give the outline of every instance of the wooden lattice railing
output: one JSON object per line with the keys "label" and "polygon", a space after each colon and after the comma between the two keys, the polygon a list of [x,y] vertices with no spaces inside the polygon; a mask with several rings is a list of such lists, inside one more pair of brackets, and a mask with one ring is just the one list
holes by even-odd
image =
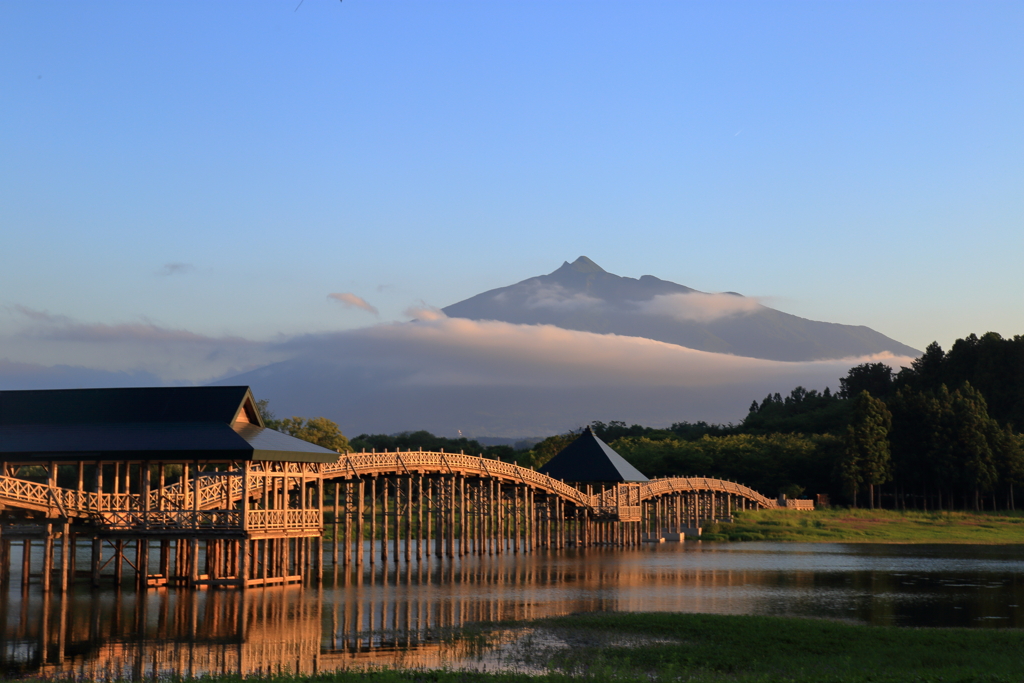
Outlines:
{"label": "wooden lattice railing", "polygon": [[[320,465],[320,475],[324,478],[351,478],[366,475],[426,473],[455,474],[499,479],[540,489],[600,515],[614,515],[624,522],[640,519],[640,507],[643,500],[674,493],[705,491],[730,494],[745,498],[765,508],[777,508],[777,502],[742,484],[711,478],[662,478],[639,484],[625,484],[590,495],[562,481],[514,464],[473,455],[423,451],[342,454],[337,462]],[[14,477],[2,476],[0,480],[0,502],[36,509],[53,509],[65,516],[95,516],[101,513],[123,513],[133,515],[167,513],[166,519],[173,519],[173,513],[180,513],[183,520],[190,514],[195,514],[189,497],[178,483],[150,492],[149,510],[144,510],[143,497],[137,494],[121,493],[98,493],[55,487]],[[244,478],[242,469],[221,472],[199,473],[193,481],[198,484],[199,512],[217,508],[226,508],[241,498]],[[250,477],[249,494],[258,491],[263,484],[259,477]],[[299,475],[288,474],[295,482]]]}
{"label": "wooden lattice railing", "polygon": [[130,510],[128,511],[112,511],[100,513],[100,520],[105,527],[111,530],[181,531],[192,530],[242,530],[242,512],[234,510],[158,510],[146,511]]}
{"label": "wooden lattice railing", "polygon": [[343,454],[337,463],[329,463],[322,466],[323,477],[328,478],[380,473],[434,472],[444,474],[458,474],[503,479],[511,483],[521,483],[553,493],[581,506],[586,506],[589,502],[587,495],[575,487],[531,469],[498,460],[463,454],[421,451]]}
{"label": "wooden lattice railing", "polygon": [[322,515],[319,510],[311,509],[299,510],[250,510],[247,514],[246,527],[249,531],[279,529],[320,529],[322,522]]}
{"label": "wooden lattice railing", "polygon": [[742,497],[752,501],[765,508],[777,508],[777,502],[746,486],[733,482],[711,478],[702,477],[694,478],[664,478],[651,480],[641,485],[641,499],[645,499],[681,492],[700,492],[704,491],[730,494]]}
{"label": "wooden lattice railing", "polygon": [[244,517],[245,524],[243,528],[243,513],[239,510],[192,510],[108,511],[99,513],[99,519],[105,528],[112,530],[181,531],[195,530],[226,531],[305,530],[322,528],[322,512],[314,509],[280,510],[249,510]]}

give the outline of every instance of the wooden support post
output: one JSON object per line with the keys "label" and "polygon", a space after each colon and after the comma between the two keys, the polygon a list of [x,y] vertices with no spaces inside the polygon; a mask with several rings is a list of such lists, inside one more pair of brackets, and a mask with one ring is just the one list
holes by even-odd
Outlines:
{"label": "wooden support post", "polygon": [[54,547],[53,540],[53,524],[47,524],[45,528],[41,582],[43,592],[49,592],[51,587],[51,582],[53,570],[53,551]]}
{"label": "wooden support post", "polygon": [[423,514],[424,510],[424,502],[423,475],[421,471],[416,477],[417,499],[416,511],[417,561],[422,560],[423,556],[424,542],[424,529],[423,524],[424,518]]}
{"label": "wooden support post", "polygon": [[513,554],[518,554],[520,551],[519,545],[520,523],[519,516],[520,512],[519,507],[519,484],[513,484],[511,488],[510,511],[511,518],[509,523],[510,549]]}
{"label": "wooden support post", "polygon": [[502,485],[499,479],[495,484],[496,520],[496,553],[500,555],[504,553],[505,547],[505,513],[506,513],[503,496]]}
{"label": "wooden support post", "polygon": [[30,582],[31,556],[32,552],[32,543],[31,539],[25,539],[23,543],[22,560],[21,585],[23,588],[28,586]]}
{"label": "wooden support post", "polygon": [[239,542],[238,565],[238,573],[239,583],[242,588],[247,587],[252,571],[252,560],[254,553],[255,542],[251,541],[247,536]]}
{"label": "wooden support post", "polygon": [[332,558],[333,566],[337,566],[339,558],[339,537],[340,525],[339,521],[340,507],[340,492],[341,484],[337,479],[334,483],[334,507],[332,547]]}
{"label": "wooden support post", "polygon": [[459,530],[458,532],[459,544],[458,555],[465,556],[468,551],[468,523],[468,506],[466,496],[465,475],[458,475],[458,479],[459,497],[458,501],[459,521]]}
{"label": "wooden support post", "polygon": [[478,479],[475,489],[475,503],[474,503],[476,554],[482,557],[486,552],[486,535],[487,531],[486,522],[486,501],[488,497],[485,491],[485,486],[490,486],[484,479]]}
{"label": "wooden support post", "polygon": [[364,479],[358,478],[356,485],[356,527],[355,531],[356,539],[356,564],[361,567],[364,560],[364,520],[365,516],[364,509],[365,500]]}
{"label": "wooden support post", "polygon": [[556,497],[554,502],[555,516],[555,548],[560,550],[564,548],[564,521],[563,502],[560,497]]}
{"label": "wooden support post", "polygon": [[[2,536],[2,528],[0,528],[0,592],[5,592],[9,583],[10,567],[10,561],[9,552],[10,542],[7,538]],[[0,466],[0,475],[4,474],[3,466]]]}
{"label": "wooden support post", "polygon": [[100,586],[100,575],[102,563],[102,540],[98,537],[93,537],[92,542],[91,565],[91,575],[92,587],[96,588]]}
{"label": "wooden support post", "polygon": [[139,590],[145,590],[148,584],[148,570],[149,540],[145,538],[138,538],[136,541],[136,556],[137,582]]}
{"label": "wooden support post", "polygon": [[[351,561],[351,550],[352,536],[351,532],[352,522],[352,516],[350,508],[350,502],[353,497],[352,491],[354,484],[347,480],[344,483],[344,491],[345,501],[343,515],[343,519],[342,560],[343,566],[348,567]],[[337,558],[335,558],[335,564],[337,564]]]}
{"label": "wooden support post", "polygon": [[[439,503],[441,483],[442,479],[440,474],[431,478],[429,482],[431,506],[431,510],[428,513],[428,534],[433,532],[434,536],[434,556],[440,559],[443,555],[443,534],[442,530],[443,516],[441,506]],[[431,523],[431,513],[433,516],[433,527]],[[428,549],[430,540],[428,536]]]}
{"label": "wooden support post", "polygon": [[381,525],[381,545],[380,556],[382,563],[386,563],[388,559],[389,522],[388,517],[389,508],[388,503],[390,478],[386,476],[380,480],[382,490],[381,501],[382,512]]}
{"label": "wooden support post", "polygon": [[394,558],[394,562],[398,565],[400,553],[400,543],[402,532],[402,510],[401,503],[402,487],[401,485],[402,479],[400,475],[396,475],[392,481],[392,489],[394,496],[394,536],[392,544],[392,553]]}
{"label": "wooden support post", "polygon": [[413,493],[413,475],[408,474],[405,476],[406,492],[406,505],[404,518],[405,522],[405,538],[404,557],[407,564],[411,561],[412,536],[414,500]]}
{"label": "wooden support post", "polygon": [[445,515],[444,506],[444,479],[443,475],[439,473],[433,481],[434,524],[433,530],[435,537],[434,541],[435,557],[440,558],[444,557],[444,539],[445,535],[444,530]]}
{"label": "wooden support post", "polygon": [[529,553],[534,552],[534,497],[529,487],[524,485],[522,494],[523,510],[523,530],[526,544],[524,548],[525,552]]}
{"label": "wooden support post", "polygon": [[376,564],[376,549],[375,545],[376,539],[376,499],[377,481],[376,476],[371,476],[369,480],[369,500],[370,504],[369,517],[369,559],[371,567]]}
{"label": "wooden support post", "polygon": [[486,497],[485,518],[485,543],[488,555],[494,555],[494,522],[495,518],[494,485],[494,480],[488,479],[485,484],[487,493]]}
{"label": "wooden support post", "polygon": [[187,556],[189,568],[188,571],[188,581],[190,586],[195,587],[199,579],[199,538],[189,539],[189,544]]}
{"label": "wooden support post", "polygon": [[455,490],[456,490],[455,479],[456,475],[452,474],[448,476],[445,500],[446,504],[445,517],[447,525],[447,533],[446,554],[448,558],[454,558],[455,524],[455,515],[456,511]]}
{"label": "wooden support post", "polygon": [[124,543],[122,539],[116,539],[114,542],[114,556],[113,560],[114,564],[114,574],[115,586],[120,589],[123,576],[123,545]]}
{"label": "wooden support post", "polygon": [[59,589],[64,594],[68,589],[73,570],[72,553],[72,543],[69,520],[65,519],[61,529],[62,543],[60,579],[60,584]]}
{"label": "wooden support post", "polygon": [[314,507],[321,512],[320,528],[314,543],[316,553],[314,558],[316,569],[316,577],[318,585],[322,583],[323,575],[323,567],[324,563],[323,558],[324,553],[323,540],[323,518],[322,511],[325,503],[324,490],[324,481],[320,465],[313,465],[316,476],[314,491],[316,498]]}

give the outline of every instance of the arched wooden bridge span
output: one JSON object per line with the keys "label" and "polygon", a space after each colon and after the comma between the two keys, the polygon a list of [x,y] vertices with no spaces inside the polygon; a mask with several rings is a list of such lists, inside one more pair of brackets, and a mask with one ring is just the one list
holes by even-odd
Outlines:
{"label": "arched wooden bridge span", "polygon": [[141,586],[170,584],[244,586],[294,582],[322,576],[325,564],[346,565],[469,555],[531,552],[541,548],[628,546],[695,529],[705,520],[727,518],[737,509],[776,507],[776,502],[742,484],[705,477],[679,477],[599,487],[567,483],[514,464],[461,453],[404,451],[343,454],[333,463],[268,461],[155,463],[151,462],[2,463],[0,498],[5,522],[0,540],[1,581],[10,581],[11,542],[22,542],[22,581],[28,582],[34,542],[43,549],[41,584],[65,588],[75,575],[75,547],[83,541],[92,543],[91,583],[135,581]]}

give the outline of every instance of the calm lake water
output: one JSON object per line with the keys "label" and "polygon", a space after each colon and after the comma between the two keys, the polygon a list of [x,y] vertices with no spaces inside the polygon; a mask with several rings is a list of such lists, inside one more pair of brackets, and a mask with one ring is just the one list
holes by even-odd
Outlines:
{"label": "calm lake water", "polygon": [[667,611],[824,617],[878,625],[995,628],[1024,628],[1024,546],[955,546],[749,543],[705,544],[649,546],[638,550],[570,550],[390,565],[352,574],[327,570],[323,587],[191,591],[176,589],[151,590],[142,596],[131,591],[97,590],[79,584],[68,597],[42,595],[36,583],[23,591],[15,571],[9,592],[0,596],[0,669],[9,675],[142,678],[173,673],[311,671],[375,664],[418,666],[456,665],[471,652],[438,636],[446,629],[483,621],[522,620],[587,611]]}

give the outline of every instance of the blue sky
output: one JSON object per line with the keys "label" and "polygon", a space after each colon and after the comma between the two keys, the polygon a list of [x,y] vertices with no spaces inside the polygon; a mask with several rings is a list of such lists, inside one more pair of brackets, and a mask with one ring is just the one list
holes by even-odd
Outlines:
{"label": "blue sky", "polygon": [[[785,311],[813,319],[866,325],[919,349],[935,339],[945,346],[968,333],[1024,334],[1024,3],[425,2],[308,0],[283,2],[6,2],[0,15],[0,360],[119,367],[108,348],[71,359],[63,346],[10,341],[38,316],[114,331],[151,328],[249,340],[269,340],[401,320],[410,305],[440,306],[553,269],[583,253],[619,275],[651,274],[706,291],[738,290]],[[327,297],[352,292],[380,310],[378,316]],[[164,379],[196,378],[168,368]]]}

